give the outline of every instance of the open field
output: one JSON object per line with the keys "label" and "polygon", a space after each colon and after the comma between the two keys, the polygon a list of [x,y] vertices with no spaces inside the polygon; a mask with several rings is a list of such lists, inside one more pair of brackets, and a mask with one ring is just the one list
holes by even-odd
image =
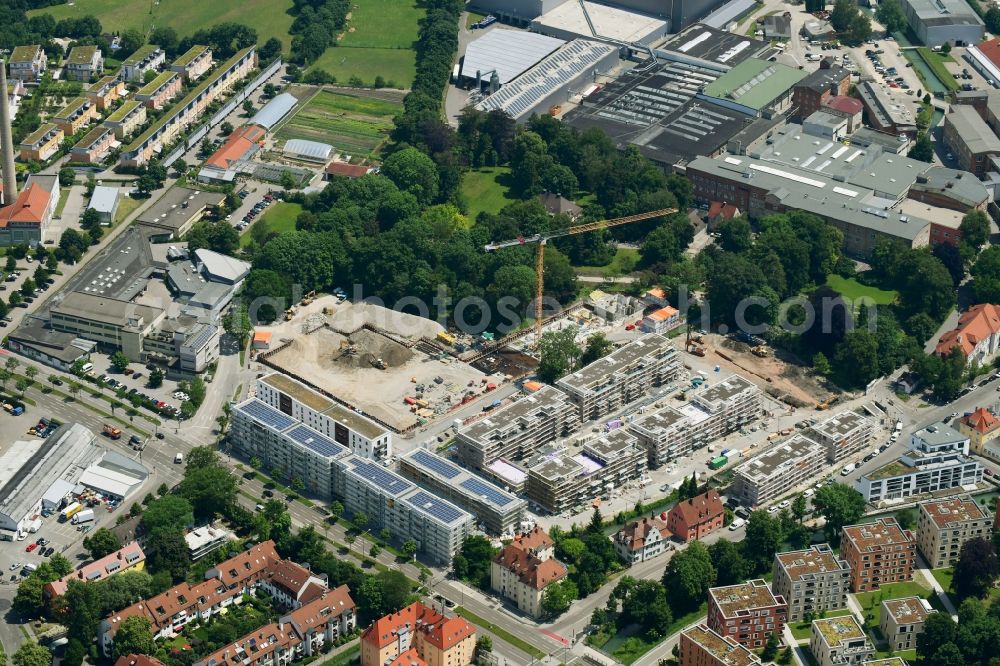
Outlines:
{"label": "open field", "polygon": [[280,38],[287,53],[291,41],[288,33],[293,17],[286,12],[292,5],[291,0],[216,0],[210,3],[199,0],[160,0],[152,4],[149,0],[78,0],[73,4],[57,5],[29,12],[29,16],[45,13],[51,14],[57,21],[64,18],[78,18],[89,14],[96,16],[100,20],[105,32],[118,32],[134,28],[147,33],[152,27],[173,27],[182,38],[200,29],[224,22],[239,22],[257,30],[259,44],[263,44],[271,37]]}
{"label": "open field", "polygon": [[846,299],[856,300],[862,298],[868,298],[878,305],[889,305],[899,296],[897,292],[864,285],[852,278],[847,278],[834,274],[830,274],[827,279],[826,285],[838,292]]}
{"label": "open field", "polygon": [[277,133],[278,140],[305,139],[329,143],[341,152],[353,155],[373,155],[386,140],[391,129],[393,116],[401,111],[401,104],[367,96],[361,90],[356,93],[322,89],[281,126]]}
{"label": "open field", "polygon": [[468,217],[474,221],[481,211],[494,214],[506,205],[517,200],[508,194],[508,188],[500,182],[509,177],[510,167],[488,167],[469,171],[463,176],[461,190],[468,207]]}
{"label": "open field", "polygon": [[610,264],[603,266],[579,266],[575,267],[577,275],[596,276],[620,276],[629,274],[634,270],[639,260],[639,251],[631,248],[623,248],[619,247],[616,251],[615,255]]}
{"label": "open field", "polygon": [[346,84],[350,78],[356,76],[366,85],[373,85],[376,76],[381,76],[390,87],[405,89],[409,87],[415,74],[415,55],[412,50],[400,48],[373,48],[341,46],[329,49],[309,69],[321,69],[336,77],[337,81]]}
{"label": "open field", "polygon": [[248,245],[253,237],[253,232],[261,226],[265,234],[273,232],[280,234],[287,233],[295,230],[296,219],[303,207],[298,203],[278,202],[270,207],[263,216],[256,220],[249,231],[240,237],[240,247]]}
{"label": "open field", "polygon": [[112,226],[115,226],[130,215],[145,202],[141,199],[136,199],[130,196],[122,194],[119,199],[119,204],[112,222]]}

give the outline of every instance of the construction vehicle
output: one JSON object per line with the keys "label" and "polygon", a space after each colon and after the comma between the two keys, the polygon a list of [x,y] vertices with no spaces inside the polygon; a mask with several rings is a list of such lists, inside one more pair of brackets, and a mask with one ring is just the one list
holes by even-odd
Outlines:
{"label": "construction vehicle", "polygon": [[728,459],[725,455],[721,455],[714,458],[709,462],[708,467],[713,470],[717,470],[724,466],[728,463]]}
{"label": "construction vehicle", "polygon": [[692,354],[699,357],[704,357],[706,354],[704,348],[696,345],[691,345],[688,350]]}
{"label": "construction vehicle", "polygon": [[751,348],[751,353],[758,357],[765,357],[769,356],[769,350],[765,346],[759,345]]}
{"label": "construction vehicle", "polygon": [[312,290],[304,295],[299,305],[305,306],[310,304],[314,299],[316,295],[316,290]]}
{"label": "construction vehicle", "polygon": [[521,236],[513,240],[487,244],[484,249],[489,252],[511,247],[532,243],[537,244],[536,263],[535,269],[536,277],[535,316],[535,346],[539,344],[541,337],[543,317],[544,273],[544,248],[548,241],[556,238],[603,230],[636,222],[669,215],[676,213],[677,208],[666,208],[624,217],[581,224],[528,237]]}
{"label": "construction vehicle", "polygon": [[112,425],[108,424],[103,424],[103,434],[114,440],[120,439],[122,433],[121,429]]}
{"label": "construction vehicle", "polygon": [[439,341],[450,346],[454,345],[457,339],[455,336],[445,331],[438,332],[436,337],[438,341]]}
{"label": "construction vehicle", "polygon": [[284,316],[285,321],[289,321],[294,317],[295,313],[295,309],[294,308],[290,308],[285,311]]}
{"label": "construction vehicle", "polygon": [[382,358],[371,357],[370,361],[371,365],[376,368],[382,370],[387,369],[387,365]]}

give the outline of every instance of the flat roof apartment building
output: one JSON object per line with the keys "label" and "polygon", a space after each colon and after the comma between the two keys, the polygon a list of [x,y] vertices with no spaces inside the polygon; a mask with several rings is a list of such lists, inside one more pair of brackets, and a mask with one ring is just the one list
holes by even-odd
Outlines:
{"label": "flat roof apartment building", "polygon": [[473,514],[485,530],[492,534],[512,534],[518,527],[527,507],[527,502],[457,465],[429,450],[415,449],[399,459],[399,470],[402,475]]}
{"label": "flat roof apartment building", "polygon": [[567,395],[554,387],[544,386],[537,391],[489,413],[486,417],[458,430],[456,441],[458,459],[465,465],[475,470],[482,470],[498,459],[503,458],[519,460],[530,455],[546,444],[569,433],[578,423],[577,415]]}
{"label": "flat roof apartment building", "polygon": [[843,666],[853,664],[862,664],[868,659],[875,656],[875,649],[868,639],[866,634],[853,615],[819,619],[812,622],[810,644],[810,650],[819,666]]}
{"label": "flat roof apartment building", "polygon": [[474,532],[475,520],[472,515],[449,502],[422,489],[412,482],[387,469],[381,464],[350,453],[334,460],[333,488],[350,514],[362,512],[368,516],[373,530],[388,529],[394,539],[401,541],[413,538],[417,543],[419,551],[435,564],[450,565],[466,536]]}
{"label": "flat roof apartment building", "polygon": [[827,462],[834,463],[855,456],[860,453],[865,452],[870,443],[875,431],[876,425],[875,421],[854,411],[843,411],[813,425],[806,431],[806,436],[826,447]]}
{"label": "flat roof apartment building", "polygon": [[146,107],[140,102],[133,100],[129,100],[123,104],[104,120],[104,125],[111,128],[114,132],[117,139],[121,140],[133,134],[146,120]]}
{"label": "flat roof apartment building", "polygon": [[126,91],[125,84],[116,77],[108,75],[103,77],[89,87],[86,92],[86,97],[93,102],[99,111],[104,111],[110,108],[117,100],[125,95]]}
{"label": "flat roof apartment building", "polygon": [[787,618],[787,605],[784,598],[773,593],[764,580],[758,579],[735,585],[710,588],[708,601],[707,622],[709,628],[722,636],[731,638],[746,648],[755,649],[765,645],[770,635],[774,634],[780,638]]}
{"label": "flat roof apartment building", "polygon": [[579,421],[586,422],[605,416],[646,395],[652,388],[669,383],[679,374],[681,364],[677,351],[669,338],[658,334],[646,334],[572,374],[558,380],[555,385],[566,393],[577,409]]}
{"label": "flat roof apartment building", "polygon": [[915,596],[899,599],[884,600],[881,605],[881,616],[879,626],[883,636],[888,643],[891,651],[915,650],[917,646],[917,637],[923,630],[925,620],[930,613],[935,612],[930,606],[929,602]]}
{"label": "flat roof apartment building", "polygon": [[876,590],[884,583],[891,583],[911,580],[916,554],[916,541],[913,532],[901,528],[894,518],[881,518],[874,523],[842,527],[841,555],[851,568],[851,590],[856,593]]}
{"label": "flat roof apartment building", "polygon": [[138,49],[122,62],[121,73],[122,79],[127,82],[142,82],[146,71],[158,71],[165,62],[165,52],[159,46],[148,44]]}
{"label": "flat roof apartment building", "polygon": [[170,103],[182,90],[182,76],[175,72],[167,71],[161,73],[137,91],[134,98],[135,100],[143,103],[148,109],[161,109]]}
{"label": "flat roof apartment building", "polygon": [[37,130],[26,137],[19,146],[20,159],[26,162],[35,161],[44,162],[56,153],[65,135],[62,129],[51,123],[44,123]]}
{"label": "flat roof apartment building", "polygon": [[103,73],[104,65],[101,49],[92,45],[74,46],[70,51],[64,63],[64,77],[69,80],[88,82]]}
{"label": "flat roof apartment building", "polygon": [[256,383],[256,398],[319,432],[355,454],[374,460],[385,460],[392,456],[392,433],[387,428],[355,412],[288,376],[278,373],[272,373],[258,379]]}
{"label": "flat roof apartment building", "polygon": [[211,66],[213,62],[213,57],[211,49],[207,46],[201,45],[195,45],[176,59],[169,67],[170,70],[182,74],[186,81],[192,82],[201,77]]}
{"label": "flat roof apartment building", "polygon": [[651,467],[659,467],[679,457],[689,455],[693,449],[700,448],[756,419],[761,412],[761,391],[756,385],[739,375],[732,375],[723,380],[695,391],[688,403],[680,407],[669,406],[639,418],[628,426],[647,450]]}
{"label": "flat roof apartment building", "polygon": [[87,98],[79,97],[72,100],[52,117],[52,121],[68,136],[72,136],[81,130],[97,116],[97,110],[95,104]]}
{"label": "flat roof apartment building", "polygon": [[756,666],[761,664],[760,658],[754,653],[731,638],[722,636],[702,624],[681,631],[679,642],[679,660],[680,666]]}
{"label": "flat roof apartment building", "polygon": [[932,569],[947,567],[957,563],[962,546],[968,541],[975,538],[991,539],[994,516],[969,495],[962,496],[920,503],[917,530],[917,541],[919,550]]}
{"label": "flat roof apartment building", "polygon": [[76,162],[101,163],[117,143],[113,130],[103,125],[98,125],[93,128],[78,142],[70,150],[71,160]]}
{"label": "flat roof apartment building", "polygon": [[628,482],[643,476],[647,468],[646,452],[632,435],[620,427],[583,444],[579,449],[562,446],[549,446],[523,462],[527,472],[527,495],[533,505],[551,514],[561,513],[573,507],[585,504],[596,498],[608,495]]}
{"label": "flat roof apartment building", "polygon": [[9,73],[9,78],[13,80],[21,80],[32,81],[40,77],[47,67],[47,57],[43,48],[37,45],[16,46],[8,59]]}
{"label": "flat roof apartment building", "polygon": [[776,553],[774,562],[772,587],[775,593],[784,597],[788,604],[788,622],[801,621],[807,612],[815,614],[847,607],[847,595],[850,590],[850,568],[846,560],[842,559],[826,544],[818,544],[804,550]]}
{"label": "flat roof apartment building", "polygon": [[824,446],[797,433],[788,439],[773,446],[763,453],[743,463],[736,468],[732,487],[734,496],[747,506],[758,506],[777,499],[802,482],[825,471],[826,457],[826,450]]}

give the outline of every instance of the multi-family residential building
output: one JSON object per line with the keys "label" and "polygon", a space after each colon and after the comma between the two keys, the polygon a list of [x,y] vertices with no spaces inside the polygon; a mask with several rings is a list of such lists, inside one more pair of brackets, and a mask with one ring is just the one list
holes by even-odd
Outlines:
{"label": "multi-family residential building", "polygon": [[734,481],[732,487],[734,496],[747,506],[757,506],[777,499],[799,484],[824,471],[826,462],[826,447],[802,435],[797,434],[773,446],[763,453],[743,463],[736,468]]}
{"label": "multi-family residential building", "polygon": [[286,666],[294,661],[317,656],[326,651],[325,646],[354,631],[356,620],[355,605],[345,584],[280,617],[278,622],[263,626],[195,662],[193,666]]}
{"label": "multi-family residential building", "polygon": [[761,391],[756,385],[739,375],[731,375],[725,379],[694,391],[688,403],[680,407],[666,407],[658,411],[642,416],[628,425],[647,450],[651,467],[658,467],[682,456],[689,455],[693,449],[702,447],[714,440],[739,429],[759,417],[761,409]]}
{"label": "multi-family residential building", "polygon": [[931,568],[940,568],[954,565],[958,560],[962,546],[968,541],[975,538],[991,539],[993,515],[968,494],[956,497],[920,503],[917,530],[917,543],[921,553]]}
{"label": "multi-family residential building", "polygon": [[112,129],[103,125],[98,125],[92,129],[71,148],[70,155],[71,160],[75,162],[100,163],[107,157],[113,147],[118,143]]}
{"label": "multi-family residential building", "polygon": [[874,420],[853,411],[847,410],[829,417],[810,427],[805,434],[809,438],[823,445],[826,449],[828,462],[835,463],[863,452],[869,445],[874,434],[876,425]]}
{"label": "multi-family residential building", "polygon": [[195,45],[175,60],[169,67],[170,71],[178,72],[183,76],[186,81],[191,82],[197,80],[211,67],[213,60],[211,49],[203,45]]}
{"label": "multi-family residential building", "polygon": [[147,44],[138,49],[122,62],[121,73],[122,79],[127,82],[142,82],[145,74],[148,71],[156,71],[162,67],[165,61],[165,52],[158,46]]}
{"label": "multi-family residential building", "polygon": [[62,129],[51,123],[44,123],[34,132],[28,135],[19,145],[20,159],[26,162],[35,161],[44,162],[54,155],[58,150],[65,135]]}
{"label": "multi-family residential building", "polygon": [[381,464],[353,454],[348,454],[334,459],[333,474],[333,489],[349,513],[363,513],[368,516],[373,530],[388,529],[393,538],[403,541],[410,539],[416,540],[419,551],[436,564],[450,564],[465,538],[473,531],[475,520],[473,516],[448,501],[434,495],[387,469]]}
{"label": "multi-family residential building", "polygon": [[398,611],[377,619],[361,634],[361,666],[384,666],[391,663],[400,666],[470,666],[475,658],[476,632],[474,625],[459,617],[447,617],[420,602],[416,602]]}
{"label": "multi-family residential building", "polygon": [[135,95],[135,100],[143,103],[148,109],[160,109],[168,105],[182,90],[182,76],[175,72],[167,71],[159,74],[151,81],[140,88]]}
{"label": "multi-family residential building", "polygon": [[256,383],[256,395],[257,399],[309,426],[357,455],[376,460],[387,460],[392,454],[392,436],[389,429],[347,408],[298,381],[279,373],[272,373],[258,379]]}
{"label": "multi-family residential building", "polygon": [[101,78],[87,89],[86,93],[86,97],[91,100],[99,111],[104,111],[108,109],[119,99],[125,95],[126,91],[125,84],[116,77],[109,75]]}
{"label": "multi-family residential building", "polygon": [[956,347],[966,356],[968,364],[978,363],[985,366],[995,357],[1000,349],[1000,306],[988,303],[974,305],[961,314],[955,328],[942,334],[935,348],[935,353],[942,356],[949,354]]}
{"label": "multi-family residential building", "polygon": [[700,539],[723,527],[724,517],[724,507],[720,495],[713,489],[689,499],[679,501],[667,514],[667,526],[674,537],[682,542]]}
{"label": "multi-family residential building", "polygon": [[681,631],[679,642],[679,666],[756,666],[762,663],[760,658],[754,653],[730,637],[724,637],[702,624]]}
{"label": "multi-family residential building", "polygon": [[325,578],[313,574],[309,569],[289,560],[282,560],[272,565],[268,577],[260,581],[260,587],[285,608],[299,608],[321,596],[327,592],[327,583]]}
{"label": "multi-family residential building", "polygon": [[257,60],[255,47],[249,47],[238,52],[190,90],[184,97],[172,106],[129,144],[122,150],[121,161],[124,166],[140,166],[146,164],[156,154],[175,140],[181,133],[200,118],[209,104],[230,90],[237,82],[245,77],[255,68]]}
{"label": "multi-family residential building", "polygon": [[39,45],[25,45],[15,47],[8,59],[10,80],[18,80],[33,81],[40,77],[47,67],[47,57],[43,48]]}
{"label": "multi-family residential building", "polygon": [[104,120],[104,125],[113,129],[116,138],[121,139],[131,135],[146,122],[146,107],[140,102],[133,100],[129,100],[124,103]]}
{"label": "multi-family residential building", "polygon": [[554,543],[547,533],[537,527],[530,532],[516,536],[512,542],[501,550],[491,562],[491,589],[516,605],[519,610],[533,617],[540,617],[542,610],[541,603],[545,589],[551,584],[564,578],[568,572],[565,565],[554,558]]}
{"label": "multi-family residential building", "polygon": [[979,484],[983,478],[983,468],[981,464],[968,456],[970,439],[947,425],[937,424],[929,426],[912,434],[908,451],[897,459],[859,478],[855,486],[868,502],[874,503],[936,492],[945,489]]}
{"label": "multi-family residential building", "polygon": [[65,594],[71,580],[87,583],[103,580],[111,576],[127,571],[142,571],[145,566],[145,553],[138,543],[133,542],[110,554],[86,564],[60,579],[45,585],[44,592],[48,597],[57,597]]}
{"label": "multi-family residential building", "polygon": [[819,666],[838,666],[863,663],[875,655],[875,650],[864,631],[853,615],[819,619],[812,621],[810,644],[810,650]]}
{"label": "multi-family residential building", "polygon": [[655,517],[645,517],[635,521],[627,523],[616,533],[611,538],[615,546],[616,551],[621,559],[631,564],[651,559],[668,551],[671,546],[670,540],[672,535],[665,522]]}
{"label": "multi-family residential building", "polygon": [[864,662],[863,661],[864,666],[908,666],[907,662],[902,657],[891,657],[883,659],[870,659]]}
{"label": "multi-family residential building", "polygon": [[945,114],[943,126],[943,142],[953,154],[960,168],[983,178],[990,169],[990,158],[1000,154],[1000,139],[974,109],[967,105],[955,105]]}
{"label": "multi-family residential building", "polygon": [[566,393],[577,410],[577,419],[582,422],[594,420],[611,413],[647,394],[652,388],[669,383],[679,374],[681,362],[677,351],[669,338],[658,334],[647,334],[615,350],[606,356],[573,373],[558,380],[556,386]]}
{"label": "multi-family residential building", "polygon": [[569,433],[578,423],[573,407],[566,394],[551,386],[545,386],[537,391],[491,412],[488,416],[458,430],[456,441],[458,459],[465,465],[475,470],[482,470],[498,459],[520,460],[532,454],[546,444]]}
{"label": "multi-family residential building", "polygon": [[911,597],[883,601],[881,605],[881,616],[879,625],[882,635],[889,645],[891,651],[915,650],[917,646],[917,636],[922,633],[927,616],[934,611],[926,600],[915,596]]}
{"label": "multi-family residential building", "polygon": [[850,590],[850,566],[833,551],[828,544],[818,544],[805,550],[777,553],[774,560],[772,590],[788,602],[788,622],[798,622],[808,613],[818,614],[827,611],[845,608],[847,604],[847,595]]}
{"label": "multi-family residential building", "polygon": [[66,136],[72,136],[81,130],[97,116],[97,110],[95,104],[85,97],[79,97],[72,100],[52,117],[53,122],[63,131]]}
{"label": "multi-family residential building", "polygon": [[88,82],[103,73],[104,67],[104,62],[101,49],[92,45],[80,45],[72,48],[64,63],[64,76],[69,80]]}
{"label": "multi-family residential building", "polygon": [[188,531],[183,536],[188,549],[188,554],[193,562],[220,548],[227,543],[237,538],[234,534],[221,527],[209,525],[205,525]]}
{"label": "multi-family residential building", "polygon": [[995,441],[1000,434],[1000,418],[986,408],[978,407],[972,412],[965,415],[957,420],[956,425],[957,431],[970,438],[970,449],[972,453],[990,457],[994,459],[1000,459],[1000,448],[996,445]]}
{"label": "multi-family residential building", "polygon": [[745,647],[752,649],[763,647],[771,634],[781,636],[787,616],[787,603],[783,597],[773,593],[764,580],[757,579],[735,585],[710,588],[708,601],[707,622],[709,628],[722,636],[731,638]]}
{"label": "multi-family residential building", "polygon": [[554,515],[603,496],[633,480],[643,476],[647,468],[647,454],[634,437],[622,427],[585,443],[580,447],[548,446],[523,462],[527,472],[527,493],[529,501],[538,508]]}
{"label": "multi-family residential building", "polygon": [[481,526],[491,534],[509,534],[516,531],[524,515],[527,505],[526,501],[475,475],[429,450],[415,449],[399,459],[399,470],[402,475],[454,503],[474,515]]}
{"label": "multi-family residential building", "polygon": [[894,518],[881,518],[874,523],[842,527],[841,555],[851,568],[851,590],[856,593],[879,589],[882,584],[911,580],[916,556],[916,541],[912,532],[901,528]]}

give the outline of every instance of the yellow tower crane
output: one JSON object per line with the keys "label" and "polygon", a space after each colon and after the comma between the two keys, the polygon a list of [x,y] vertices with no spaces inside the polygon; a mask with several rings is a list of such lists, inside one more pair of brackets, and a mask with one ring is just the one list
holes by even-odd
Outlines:
{"label": "yellow tower crane", "polygon": [[542,327],[542,300],[544,289],[544,249],[548,241],[555,238],[574,235],[607,229],[657,217],[663,217],[678,212],[677,208],[666,208],[614,219],[603,220],[576,225],[568,228],[502,242],[491,243],[485,246],[486,251],[494,251],[514,246],[530,244],[537,244],[536,265],[535,333],[535,346],[540,343]]}

